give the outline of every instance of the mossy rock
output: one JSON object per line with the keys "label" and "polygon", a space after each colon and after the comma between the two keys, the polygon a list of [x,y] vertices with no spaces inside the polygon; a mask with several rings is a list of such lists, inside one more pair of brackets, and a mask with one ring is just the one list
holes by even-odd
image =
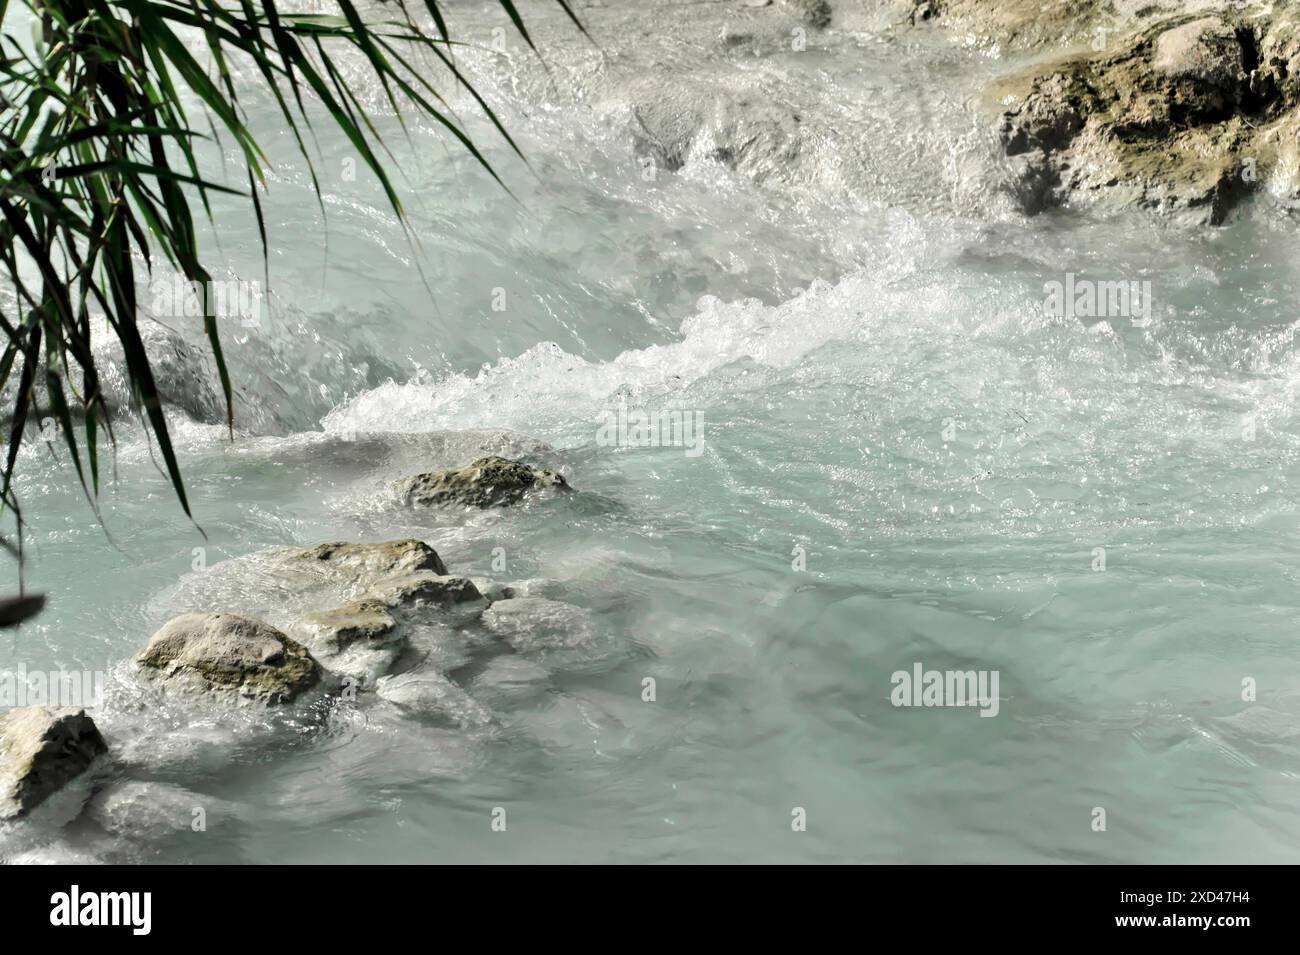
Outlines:
{"label": "mossy rock", "polygon": [[423,605],[446,608],[485,600],[472,581],[466,578],[432,574],[425,572],[398,576],[377,583],[367,596],[369,601],[376,601],[384,606],[392,608],[409,608]]}
{"label": "mossy rock", "polygon": [[991,84],[987,97],[1007,104],[1000,129],[1005,149],[1022,181],[1048,185],[1024,190],[1027,213],[1055,203],[1083,199],[1119,206],[1132,204],[1174,213],[1208,224],[1218,224],[1286,155],[1287,140],[1278,133],[1290,129],[1300,109],[1300,85],[1291,74],[1292,64],[1300,68],[1300,37],[1291,23],[1279,17],[1245,17],[1225,13],[1221,16],[1174,16],[1144,25],[1138,32],[1109,38],[1103,50],[1071,53]]}
{"label": "mossy rock", "polygon": [[329,542],[291,555],[291,559],[312,565],[324,570],[344,569],[375,578],[402,573],[427,571],[444,576],[448,571],[435,549],[422,541],[413,538],[373,543]]}
{"label": "mossy rock", "polygon": [[397,623],[382,601],[371,599],[354,601],[334,609],[307,614],[295,627],[295,632],[300,632],[310,647],[325,653],[338,653],[356,643],[377,647],[390,645],[400,640]]}
{"label": "mossy rock", "polygon": [[563,476],[556,472],[496,456],[487,456],[461,468],[422,474],[395,483],[395,489],[407,505],[422,506],[462,505],[481,508],[519,504],[528,493],[545,489],[566,493],[570,488]]}

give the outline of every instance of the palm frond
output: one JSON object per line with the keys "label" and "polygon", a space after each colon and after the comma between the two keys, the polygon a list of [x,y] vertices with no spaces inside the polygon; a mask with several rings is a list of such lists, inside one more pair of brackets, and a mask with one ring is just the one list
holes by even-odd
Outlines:
{"label": "palm frond", "polygon": [[[403,127],[409,112],[445,128],[496,182],[499,177],[414,58],[427,52],[470,97],[515,153],[520,151],[491,107],[455,63],[452,35],[438,1],[378,0],[379,19],[368,18],[353,0],[335,0],[338,15],[286,11],[273,0],[24,0],[20,8],[0,1],[0,283],[12,293],[0,307],[0,327],[7,340],[0,358],[0,390],[14,383],[8,438],[0,479],[0,513],[11,512],[19,530],[16,546],[0,538],[3,547],[20,556],[22,523],[15,480],[18,452],[33,417],[52,419],[91,505],[100,488],[100,436],[115,440],[91,343],[92,323],[101,321],[121,345],[134,411],[144,423],[183,511],[190,516],[190,505],[154,375],[138,326],[137,281],[161,260],[203,291],[204,324],[233,434],[232,386],[210,297],[210,277],[194,214],[212,221],[212,195],[244,196],[256,217],[265,268],[269,271],[268,233],[260,193],[266,188],[269,159],[251,131],[239,92],[255,80],[291,133],[323,213],[325,204],[308,141],[314,141],[313,121],[324,117],[346,138],[382,189],[386,201],[411,236],[376,118],[344,76],[340,57],[358,55],[382,93],[386,111]],[[247,191],[204,176],[195,144],[215,140],[233,142],[246,166]],[[531,49],[535,43],[513,1],[497,2]],[[21,14],[41,24],[36,49],[15,24]],[[579,30],[584,29],[566,0],[555,0]]]}

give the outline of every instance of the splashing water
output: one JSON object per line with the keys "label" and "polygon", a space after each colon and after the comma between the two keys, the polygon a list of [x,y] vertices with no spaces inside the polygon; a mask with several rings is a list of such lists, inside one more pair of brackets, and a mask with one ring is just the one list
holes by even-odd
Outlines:
{"label": "splashing water", "polygon": [[[1264,205],[1226,228],[1189,235],[1143,217],[1017,216],[975,98],[1001,57],[903,40],[869,23],[828,33],[802,53],[720,42],[706,10],[677,47],[647,28],[656,11],[642,4],[591,12],[604,53],[539,15],[549,72],[521,53],[466,52],[466,68],[493,92],[533,168],[492,150],[516,201],[422,128],[400,150],[418,246],[405,244],[370,182],[328,179],[324,225],[269,109],[258,117],[280,165],[266,204],[273,246],[270,306],[260,327],[227,333],[245,404],[274,410],[274,422],[228,442],[219,423],[172,416],[201,536],[178,513],[140,438],[125,428],[100,530],[66,470],[43,450],[23,452],[32,586],[50,593],[50,610],[0,648],[0,668],[85,667],[118,675],[99,713],[129,787],[69,824],[0,834],[0,854],[16,860],[301,861],[1285,861],[1300,847],[1300,660],[1294,651],[1299,588],[1296,266],[1291,224]],[[519,662],[462,680],[495,713],[490,729],[430,725],[373,709],[279,718],[244,715],[233,729],[138,705],[125,662],[178,607],[297,612],[256,556],[270,547],[407,536],[429,540],[454,572],[514,582],[522,593],[575,606],[604,650],[577,668]],[[391,506],[383,486],[408,473],[464,463],[489,439],[442,433],[506,428],[512,450],[549,456],[580,493],[508,512],[415,513]],[[1044,285],[1069,273],[1153,283],[1153,320],[1063,318],[1046,310]],[[970,708],[894,706],[895,672],[924,669],[998,673],[997,717]],[[619,407],[698,414],[705,448],[610,446],[597,437],[601,416]],[[258,274],[256,225],[217,213],[217,233],[234,274]],[[171,824],[195,799],[213,811],[205,834]],[[322,137],[323,168],[344,168],[348,144]],[[645,154],[680,157],[644,175]],[[490,829],[495,807],[511,820],[505,836]],[[477,36],[495,23],[462,11]],[[615,40],[640,23],[644,43]]]}

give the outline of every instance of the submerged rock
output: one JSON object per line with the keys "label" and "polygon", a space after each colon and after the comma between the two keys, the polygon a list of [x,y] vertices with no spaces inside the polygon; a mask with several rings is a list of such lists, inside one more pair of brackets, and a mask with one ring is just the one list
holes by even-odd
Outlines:
{"label": "submerged rock", "polygon": [[554,649],[568,649],[589,645],[593,640],[594,626],[588,611],[563,602],[539,597],[519,597],[494,602],[483,614],[484,625],[507,642],[515,650],[521,652]]}
{"label": "submerged rock", "polygon": [[534,697],[546,692],[551,686],[550,671],[536,662],[514,655],[504,655],[492,660],[473,680],[472,687],[477,695],[493,703],[515,702]]}
{"label": "submerged rock", "polygon": [[459,628],[447,620],[441,619],[413,623],[408,626],[405,651],[397,666],[403,672],[426,668],[431,668],[443,673],[450,673],[468,664],[477,653],[500,649],[493,637],[476,627]]}
{"label": "submerged rock", "polygon": [[832,16],[832,9],[829,0],[781,0],[783,6],[797,15],[804,24],[820,29],[829,26]]}
{"label": "submerged rock", "polygon": [[423,670],[416,672],[384,677],[378,681],[376,689],[379,697],[424,717],[442,717],[463,726],[484,725],[491,722],[491,712],[448,678],[433,670]]}
{"label": "submerged rock", "polygon": [[289,702],[319,682],[320,668],[304,647],[275,628],[256,619],[230,613],[190,613],[175,618],[158,630],[135,660],[145,672],[164,680],[168,687],[189,691],[230,691],[241,697],[271,704]]}
{"label": "submerged rock", "polygon": [[571,490],[564,477],[557,472],[532,466],[497,456],[482,457],[462,468],[422,474],[397,482],[394,487],[407,505],[432,506],[455,504],[484,508],[492,506],[518,504],[528,492],[547,489],[563,492]]}
{"label": "submerged rock", "polygon": [[631,99],[627,122],[634,153],[666,171],[680,170],[693,156],[719,163],[757,182],[786,178],[806,146],[806,135],[799,113],[787,104],[773,99],[767,91],[743,81],[715,82],[687,76],[658,76],[633,82],[625,92]]}
{"label": "submerged rock", "polygon": [[201,809],[205,827],[215,822],[214,816],[224,819],[234,816],[233,806],[226,801],[163,783],[126,780],[116,782],[95,794],[87,808],[87,815],[106,831],[134,839],[156,839],[171,832],[192,831]]}
{"label": "submerged rock", "polygon": [[108,747],[92,719],[82,709],[30,706],[11,710],[0,716],[0,819],[13,819],[26,814],[87,769],[97,756],[107,752]]}

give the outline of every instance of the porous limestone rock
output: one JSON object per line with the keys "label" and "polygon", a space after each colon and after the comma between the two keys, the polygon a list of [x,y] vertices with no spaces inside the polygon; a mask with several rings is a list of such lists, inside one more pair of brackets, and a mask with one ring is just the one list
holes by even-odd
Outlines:
{"label": "porous limestone rock", "polygon": [[303,646],[262,621],[232,613],[190,613],[174,618],[157,631],[136,660],[144,673],[161,680],[168,688],[192,692],[229,691],[243,698],[274,704],[289,702],[319,682],[320,667]]}
{"label": "porous limestone rock", "polygon": [[396,482],[395,489],[407,505],[432,506],[455,504],[484,508],[492,506],[518,504],[528,492],[547,489],[563,492],[570,490],[567,482],[559,473],[497,456],[487,456],[461,468],[422,474]]}
{"label": "porous limestone rock", "polygon": [[424,542],[413,538],[373,543],[330,542],[292,555],[293,559],[329,572],[343,570],[355,575],[377,578],[419,571],[427,571],[444,576],[448,571],[437,553]]}
{"label": "porous limestone rock", "polygon": [[422,572],[393,576],[378,582],[369,592],[368,597],[390,608],[409,608],[423,606],[432,606],[447,608],[483,601],[483,597],[473,583],[466,578]]}

